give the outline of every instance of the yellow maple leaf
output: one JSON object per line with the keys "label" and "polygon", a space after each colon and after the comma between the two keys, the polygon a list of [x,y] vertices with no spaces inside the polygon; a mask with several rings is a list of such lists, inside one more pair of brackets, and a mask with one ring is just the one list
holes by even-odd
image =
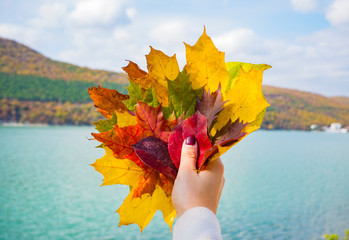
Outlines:
{"label": "yellow maple leaf", "polygon": [[263,71],[271,66],[266,65],[266,67],[258,70],[251,68],[249,72],[245,72],[242,67],[241,72],[238,78],[235,82],[233,87],[228,91],[223,93],[223,99],[228,102],[224,105],[224,109],[220,113],[217,118],[217,120],[210,133],[213,135],[220,129],[231,119],[232,122],[239,118],[241,121],[245,122],[250,123],[256,120],[258,114],[262,112],[265,108],[269,106],[261,90],[262,82]]}
{"label": "yellow maple leaf", "polygon": [[193,89],[198,89],[204,86],[206,90],[210,89],[211,93],[217,90],[219,84],[221,82],[222,92],[224,92],[229,79],[229,76],[225,64],[225,53],[217,50],[212,41],[210,37],[207,35],[205,29],[204,32],[195,45],[191,46],[185,43],[186,51],[186,56],[187,62],[186,69],[191,78],[192,84]]}
{"label": "yellow maple leaf", "polygon": [[146,55],[147,63],[149,74],[151,81],[159,100],[165,108],[168,104],[168,92],[167,79],[172,81],[176,79],[179,73],[179,68],[178,64],[175,53],[171,58],[162,52],[151,47],[150,54]]}
{"label": "yellow maple leaf", "polygon": [[101,173],[105,177],[101,186],[106,185],[120,184],[127,185],[134,187],[138,185],[140,179],[143,174],[143,170],[137,164],[132,161],[128,159],[118,159],[113,156],[113,152],[108,147],[104,147],[105,154],[101,159],[97,159],[95,163],[91,164],[95,169],[97,171]]}
{"label": "yellow maple leaf", "polygon": [[171,195],[168,196],[160,186],[156,186],[156,187],[152,195],[148,194],[144,194],[139,198],[133,198],[133,190],[131,190],[129,194],[126,198],[123,203],[117,211],[120,217],[119,226],[123,225],[127,225],[135,223],[140,227],[141,232],[149,223],[158,209],[162,212],[165,223],[166,222],[169,226],[171,230],[176,214],[176,212],[172,204]]}

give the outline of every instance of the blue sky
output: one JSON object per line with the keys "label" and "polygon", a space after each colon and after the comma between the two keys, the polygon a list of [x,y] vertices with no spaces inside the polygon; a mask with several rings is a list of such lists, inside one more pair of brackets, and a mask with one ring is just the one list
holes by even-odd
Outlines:
{"label": "blue sky", "polygon": [[349,0],[266,0],[262,1],[250,0],[241,1],[233,0],[186,0],[171,1],[161,0],[61,0],[57,1],[41,0],[0,0],[0,36],[12,39],[25,44],[53,59],[93,68],[120,71],[127,64],[126,59],[134,61],[146,70],[145,55],[149,53],[149,45],[170,55],[176,53],[181,67],[185,65],[185,50],[183,42],[193,45],[202,33],[204,25],[219,50],[226,52],[226,61],[239,61],[255,63],[268,63],[274,67],[264,73],[264,84],[308,91],[330,96],[349,96]]}

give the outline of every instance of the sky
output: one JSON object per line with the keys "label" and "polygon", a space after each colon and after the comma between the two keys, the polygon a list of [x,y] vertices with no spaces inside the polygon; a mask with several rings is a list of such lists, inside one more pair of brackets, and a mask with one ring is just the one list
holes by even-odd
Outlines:
{"label": "sky", "polygon": [[272,68],[264,72],[264,84],[318,93],[327,96],[349,96],[349,0],[217,0],[180,0],[174,1],[158,0],[7,0],[0,0],[0,36],[11,39],[24,44],[53,59],[91,68],[122,72],[121,67],[126,66],[129,59],[135,62],[146,71],[146,61],[145,56],[150,50],[149,46],[162,51],[169,56],[176,54],[181,69],[185,64],[185,48],[183,42],[193,45],[203,32],[204,27],[218,49],[225,52],[226,61],[270,64]]}

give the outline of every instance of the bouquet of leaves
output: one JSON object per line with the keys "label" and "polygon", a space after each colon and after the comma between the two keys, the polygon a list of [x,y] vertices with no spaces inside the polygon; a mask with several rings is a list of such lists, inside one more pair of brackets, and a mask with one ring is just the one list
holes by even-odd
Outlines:
{"label": "bouquet of leaves", "polygon": [[157,210],[161,210],[165,222],[171,227],[175,218],[176,213],[171,201],[171,193],[180,162],[182,142],[190,135],[194,135],[197,139],[199,150],[199,155],[197,163],[197,171],[203,169],[209,161],[213,161],[246,136],[260,127],[266,110],[269,105],[266,101],[261,90],[263,71],[271,67],[265,64],[253,64],[237,62],[226,62],[224,53],[217,50],[211,39],[205,31],[193,47],[185,43],[187,63],[181,72],[175,56],[169,57],[162,52],[151,47],[150,53],[146,56],[148,72],[141,70],[136,63],[131,61],[123,69],[128,75],[129,80],[128,95],[122,94],[112,89],[103,88],[99,86],[90,88],[89,93],[97,109],[106,119],[94,123],[99,133],[92,133],[94,139],[102,143],[99,147],[105,149],[105,156],[97,160],[92,166],[104,176],[103,185],[120,184],[129,185],[130,192],[118,210],[120,217],[119,225],[138,224],[141,230],[149,223]]}

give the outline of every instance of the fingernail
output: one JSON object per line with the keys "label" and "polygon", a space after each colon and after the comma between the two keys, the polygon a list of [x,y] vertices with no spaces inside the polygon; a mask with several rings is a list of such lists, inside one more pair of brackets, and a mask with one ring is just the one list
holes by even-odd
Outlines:
{"label": "fingernail", "polygon": [[189,145],[195,145],[196,140],[194,135],[192,135],[186,138],[186,144]]}

